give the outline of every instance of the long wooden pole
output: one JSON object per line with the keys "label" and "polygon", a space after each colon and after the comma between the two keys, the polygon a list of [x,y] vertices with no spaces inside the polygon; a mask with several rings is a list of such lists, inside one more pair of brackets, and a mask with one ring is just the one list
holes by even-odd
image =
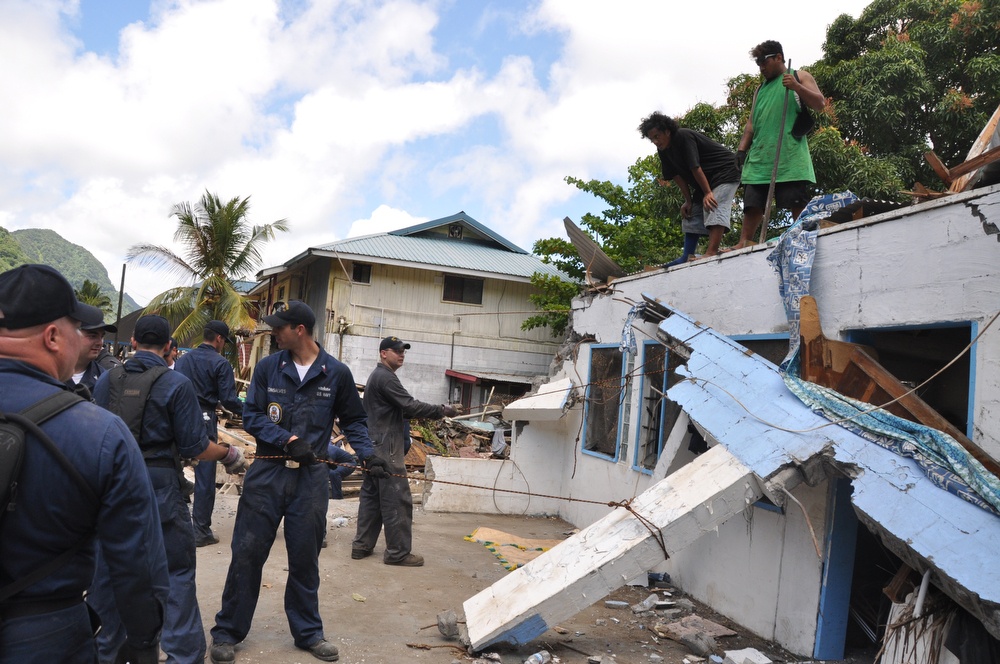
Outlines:
{"label": "long wooden pole", "polygon": [[[786,121],[787,109],[790,90],[786,88],[785,91],[782,114],[778,138],[776,148],[775,158],[770,181],[758,242],[763,244],[766,240],[767,231],[776,183],[777,172],[779,167],[781,149]],[[790,58],[785,71],[789,71],[791,66]]]}

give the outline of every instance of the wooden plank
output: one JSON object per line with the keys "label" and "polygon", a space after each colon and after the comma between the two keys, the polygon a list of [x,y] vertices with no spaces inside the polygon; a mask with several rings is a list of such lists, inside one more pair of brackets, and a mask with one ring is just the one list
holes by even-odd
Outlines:
{"label": "wooden plank", "polygon": [[[482,591],[463,603],[472,650],[477,651],[495,643],[522,645],[540,636],[552,626],[571,617],[664,560],[664,551],[648,527],[623,508],[618,508],[603,518]],[[717,445],[637,497],[631,505],[661,536],[668,554],[679,551],[720,525],[763,495],[759,484],[752,472],[722,445]]]}
{"label": "wooden plank", "polygon": [[803,379],[835,390],[839,393],[882,408],[895,415],[913,422],[920,423],[949,435],[990,472],[1000,477],[1000,466],[974,442],[896,378],[873,358],[874,350],[861,345],[829,339],[823,335],[815,299],[810,296],[800,298],[800,330],[802,354],[800,375]]}
{"label": "wooden plank", "polygon": [[927,151],[924,155],[925,159],[935,172],[948,186],[953,182],[953,176],[947,167],[933,151]]}
{"label": "wooden plank", "polygon": [[[1000,136],[998,136],[998,128],[1000,128],[1000,104],[998,106],[974,143],[966,157],[966,162],[986,152],[991,145],[996,146]],[[949,191],[955,193],[967,190],[973,179],[974,172],[969,172],[958,177],[950,184]],[[953,174],[955,169],[951,169]]]}

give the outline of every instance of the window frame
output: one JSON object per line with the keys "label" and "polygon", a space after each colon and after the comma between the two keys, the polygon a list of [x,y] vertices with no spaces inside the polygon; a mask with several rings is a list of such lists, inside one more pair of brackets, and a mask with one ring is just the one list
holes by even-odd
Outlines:
{"label": "window frame", "polygon": [[[475,306],[482,306],[485,292],[485,278],[473,277],[448,273],[443,273],[442,292],[442,302],[453,304],[461,304]],[[448,299],[449,287],[449,280],[461,280],[462,284],[462,300]],[[466,283],[478,283],[479,287],[478,291],[479,301],[466,301],[467,291]]]}
{"label": "window frame", "polygon": [[[627,368],[627,363],[617,344],[591,344],[588,366],[588,379],[585,396],[581,434],[581,450],[583,454],[611,462],[617,463],[621,456],[622,431],[624,420],[621,409],[632,406],[624,402],[622,396],[625,392],[625,372]],[[602,450],[587,448],[590,429],[590,417],[593,391],[595,384],[593,372],[595,352],[610,351],[620,354],[620,366],[618,396],[618,408],[616,428],[616,434],[614,442],[614,454],[610,455]]]}

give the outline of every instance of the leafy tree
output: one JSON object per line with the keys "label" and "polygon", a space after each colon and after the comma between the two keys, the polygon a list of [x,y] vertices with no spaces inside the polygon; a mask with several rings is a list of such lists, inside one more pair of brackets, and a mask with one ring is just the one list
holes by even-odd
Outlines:
{"label": "leafy tree", "polygon": [[276,231],[288,231],[287,223],[284,219],[260,226],[248,224],[249,198],[233,198],[223,203],[217,195],[206,192],[195,206],[186,202],[175,205],[170,214],[178,218],[178,226],[173,239],[183,247],[182,255],[167,247],[145,244],[135,245],[129,249],[127,259],[164,268],[187,277],[194,284],[170,289],[153,298],[145,310],[158,313],[173,321],[179,321],[174,334],[180,339],[193,339],[210,319],[225,321],[231,329],[251,329],[256,325],[250,315],[248,301],[234,288],[233,283],[255,274],[261,264],[260,250],[263,244],[273,239]]}
{"label": "leafy tree", "polygon": [[86,278],[80,288],[75,291],[77,299],[83,303],[91,305],[100,309],[104,312],[106,317],[113,312],[113,304],[109,296],[102,292],[99,285]]}
{"label": "leafy tree", "polygon": [[0,228],[0,272],[3,272],[28,262],[28,258],[17,242],[10,233],[5,228]]}
{"label": "leafy tree", "polygon": [[810,69],[824,93],[833,98],[831,111],[843,136],[859,145],[872,156],[890,159],[905,183],[941,184],[923,158],[924,152],[930,148],[948,165],[962,162],[970,146],[1000,101],[1000,4],[994,0],[874,0],[857,20],[842,14],[828,28],[823,58]]}

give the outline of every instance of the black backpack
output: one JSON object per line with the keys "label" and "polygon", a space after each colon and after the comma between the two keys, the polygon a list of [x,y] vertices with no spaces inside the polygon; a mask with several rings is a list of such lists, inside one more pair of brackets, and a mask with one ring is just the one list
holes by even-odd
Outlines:
{"label": "black backpack", "polygon": [[[17,484],[24,456],[26,432],[31,432],[96,505],[100,501],[82,476],[39,425],[85,399],[72,392],[60,391],[41,400],[18,413],[0,413],[0,518],[16,504]],[[10,597],[54,572],[70,560],[89,538],[85,537],[68,550],[16,581],[0,589],[0,602]]]}

